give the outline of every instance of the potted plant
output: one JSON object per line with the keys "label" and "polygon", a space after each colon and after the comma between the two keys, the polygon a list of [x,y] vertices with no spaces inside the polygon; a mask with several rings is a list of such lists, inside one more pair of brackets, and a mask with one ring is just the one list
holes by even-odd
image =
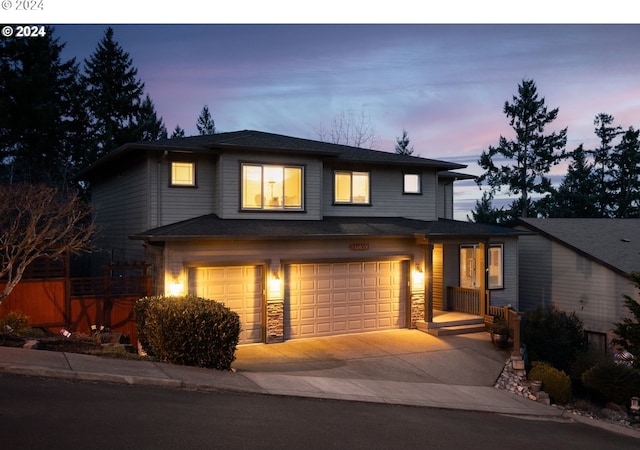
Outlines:
{"label": "potted plant", "polygon": [[498,348],[503,349],[507,347],[509,338],[510,332],[507,322],[504,318],[498,316],[494,316],[491,324],[490,325],[490,331],[492,339],[492,343]]}

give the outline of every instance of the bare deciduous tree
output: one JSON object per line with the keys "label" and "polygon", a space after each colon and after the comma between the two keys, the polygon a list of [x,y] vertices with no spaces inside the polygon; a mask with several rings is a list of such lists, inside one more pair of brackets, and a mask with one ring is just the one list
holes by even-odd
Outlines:
{"label": "bare deciduous tree", "polygon": [[67,252],[78,254],[91,250],[91,237],[95,229],[91,216],[91,208],[82,201],[76,194],[62,195],[57,189],[41,185],[0,185],[0,260],[2,264],[0,271],[0,279],[6,280],[6,285],[0,295],[0,304],[6,298],[21,279],[26,268],[35,260],[41,257],[59,258]]}
{"label": "bare deciduous tree", "polygon": [[322,127],[316,130],[319,140],[336,144],[372,149],[379,143],[370,116],[362,110],[359,114],[350,109],[348,110],[343,110],[333,118],[332,124],[330,130]]}

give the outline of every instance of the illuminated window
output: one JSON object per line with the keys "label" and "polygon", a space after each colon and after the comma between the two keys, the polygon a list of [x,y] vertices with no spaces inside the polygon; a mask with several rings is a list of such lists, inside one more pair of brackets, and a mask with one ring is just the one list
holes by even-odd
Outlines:
{"label": "illuminated window", "polygon": [[344,204],[370,204],[369,181],[369,172],[363,172],[336,171],[334,181],[334,199],[335,203]]}
{"label": "illuminated window", "polygon": [[303,171],[302,167],[281,166],[275,165],[242,164],[242,209],[269,210],[303,210]]}
{"label": "illuminated window", "polygon": [[488,259],[488,289],[498,289],[503,288],[503,245],[499,244],[493,244],[489,246]]}
{"label": "illuminated window", "polygon": [[[479,288],[481,280],[480,278],[485,270],[477,265],[479,248],[478,246],[462,246],[460,249],[460,286],[464,288]],[[487,265],[487,289],[500,289],[504,287],[503,264],[503,244],[492,244],[488,246]]]}
{"label": "illuminated window", "polygon": [[171,186],[195,186],[195,163],[191,162],[180,162],[173,161],[171,164]]}
{"label": "illuminated window", "polygon": [[480,281],[479,277],[482,271],[477,266],[477,253],[479,250],[477,246],[462,246],[460,249],[460,287],[465,288],[480,288]]}
{"label": "illuminated window", "polygon": [[420,194],[421,190],[420,175],[418,174],[404,174],[404,188],[403,192],[406,194]]}

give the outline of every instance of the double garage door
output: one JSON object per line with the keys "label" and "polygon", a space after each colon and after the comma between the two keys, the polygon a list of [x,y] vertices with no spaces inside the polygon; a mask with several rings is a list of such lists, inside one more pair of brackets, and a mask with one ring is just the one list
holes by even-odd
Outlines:
{"label": "double garage door", "polygon": [[[291,264],[285,266],[284,338],[289,339],[335,335],[400,328],[406,327],[406,292],[407,278],[406,263],[402,261],[367,261],[361,262],[316,263],[312,264]],[[206,267],[190,269],[190,292],[203,297],[221,301],[239,314],[242,325],[240,343],[262,342],[262,331],[265,323],[263,306],[264,276],[262,266],[232,266],[228,267]]]}

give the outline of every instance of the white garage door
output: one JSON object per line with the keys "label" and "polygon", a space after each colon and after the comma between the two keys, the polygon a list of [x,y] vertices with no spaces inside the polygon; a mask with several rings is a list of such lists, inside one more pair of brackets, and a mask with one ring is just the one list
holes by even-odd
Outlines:
{"label": "white garage door", "polygon": [[206,267],[190,269],[189,280],[189,290],[191,294],[221,302],[231,309],[239,314],[241,325],[240,344],[262,342],[262,332],[263,318],[262,307],[263,275],[261,266],[230,266],[228,267]]}
{"label": "white garage door", "polygon": [[373,261],[311,264],[294,264],[286,266],[287,291],[285,301],[285,339],[333,335],[401,328],[406,327],[406,264],[401,261]]}

